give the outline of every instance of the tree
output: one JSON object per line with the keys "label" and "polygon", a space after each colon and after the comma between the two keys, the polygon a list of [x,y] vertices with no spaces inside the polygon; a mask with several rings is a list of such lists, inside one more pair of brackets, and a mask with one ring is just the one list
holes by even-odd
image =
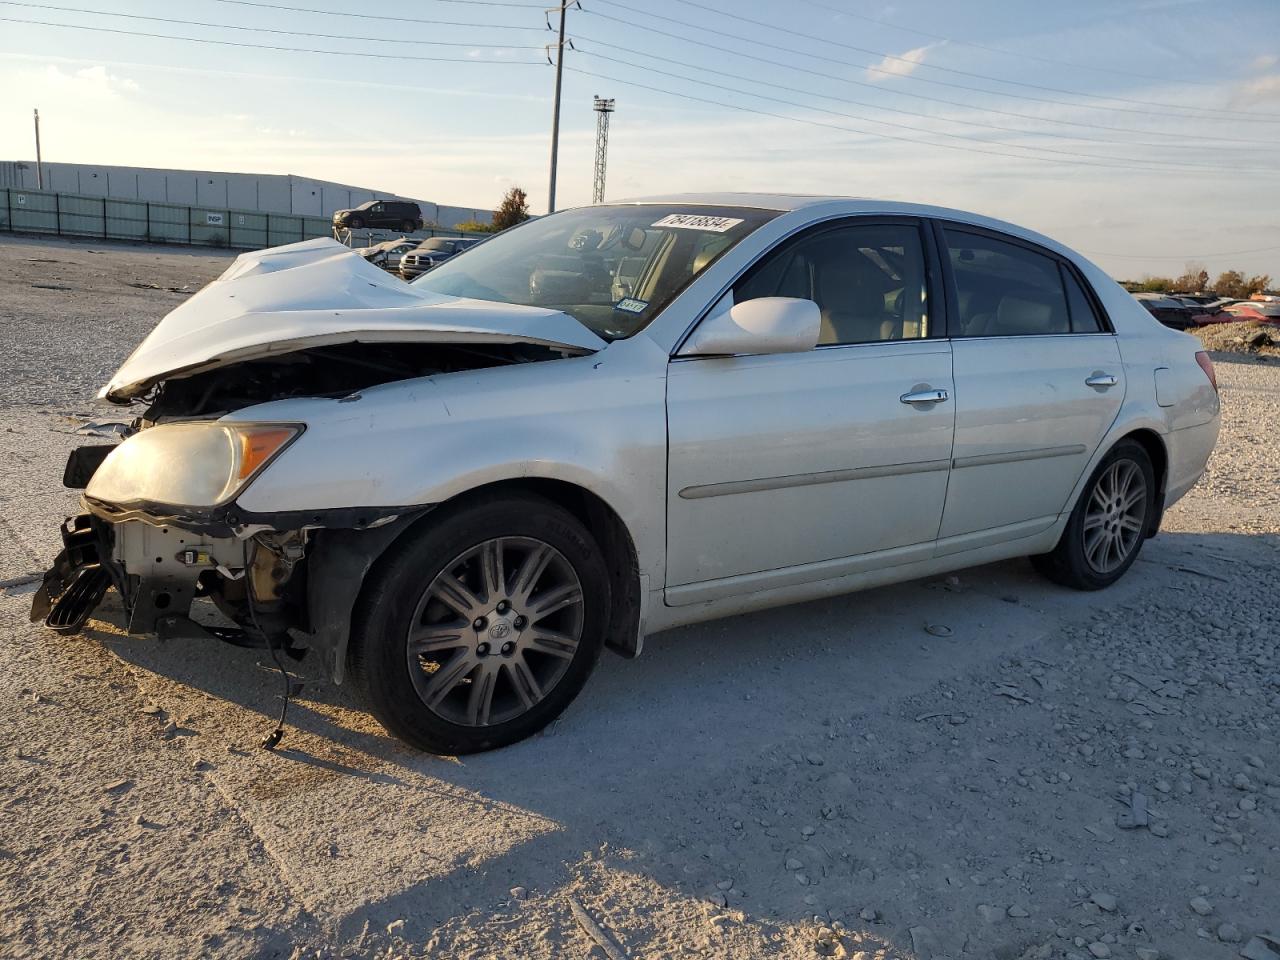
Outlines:
{"label": "tree", "polygon": [[1165,277],[1153,277],[1147,274],[1143,279],[1132,285],[1133,292],[1152,292],[1161,293],[1168,292],[1176,287],[1173,279]]}
{"label": "tree", "polygon": [[494,212],[492,225],[495,231],[507,229],[529,219],[529,211],[526,192],[518,186],[512,186],[505,194],[499,206]]}
{"label": "tree", "polygon": [[454,229],[462,232],[473,233],[492,233],[498,230],[492,223],[483,222],[474,220],[469,220],[455,224]]}
{"label": "tree", "polygon": [[1183,292],[1197,293],[1205,290],[1209,282],[1209,275],[1202,265],[1195,263],[1189,263],[1185,265],[1183,274],[1174,281],[1174,289]]}
{"label": "tree", "polygon": [[1230,270],[1220,274],[1213,286],[1213,292],[1221,296],[1239,299],[1247,298],[1250,292],[1248,288],[1248,282],[1240,271]]}

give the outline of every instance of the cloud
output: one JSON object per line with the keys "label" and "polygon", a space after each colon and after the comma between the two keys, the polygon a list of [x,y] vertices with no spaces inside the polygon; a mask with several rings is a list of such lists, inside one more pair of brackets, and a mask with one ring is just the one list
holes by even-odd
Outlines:
{"label": "cloud", "polygon": [[1262,54],[1255,58],[1250,65],[1253,70],[1267,70],[1277,65],[1280,61],[1280,56],[1273,54]]}
{"label": "cloud", "polygon": [[1280,102],[1280,74],[1271,74],[1254,79],[1243,84],[1237,89],[1232,99],[1233,105],[1250,105]]}
{"label": "cloud", "polygon": [[880,62],[867,68],[867,77],[873,81],[885,79],[886,75],[901,76],[909,76],[923,63],[928,53],[933,49],[943,45],[944,41],[909,50],[895,57],[886,55]]}
{"label": "cloud", "polygon": [[108,99],[118,99],[126,95],[136,93],[140,88],[134,80],[111,73],[101,64],[65,71],[54,65],[48,65],[40,76],[42,87],[59,92],[85,98]]}

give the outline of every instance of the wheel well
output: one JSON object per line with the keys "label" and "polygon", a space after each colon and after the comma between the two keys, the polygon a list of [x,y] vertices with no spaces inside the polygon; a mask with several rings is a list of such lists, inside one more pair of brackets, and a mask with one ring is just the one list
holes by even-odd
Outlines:
{"label": "wheel well", "polygon": [[573,514],[592,534],[605,557],[609,569],[614,615],[611,619],[606,647],[628,658],[637,657],[639,650],[639,626],[641,603],[638,559],[633,540],[625,524],[609,504],[591,491],[570,482],[546,478],[522,478],[497,482],[477,487],[439,505],[437,509],[450,506],[464,499],[487,498],[515,493],[528,493],[548,499]]}
{"label": "wheel well", "polygon": [[1155,476],[1156,498],[1156,507],[1151,516],[1146,533],[1146,537],[1152,537],[1158,532],[1164,508],[1165,485],[1168,467],[1168,455],[1163,441],[1157,433],[1148,429],[1140,429],[1127,434],[1123,439],[1129,439],[1138,442],[1146,451],[1151,461]]}

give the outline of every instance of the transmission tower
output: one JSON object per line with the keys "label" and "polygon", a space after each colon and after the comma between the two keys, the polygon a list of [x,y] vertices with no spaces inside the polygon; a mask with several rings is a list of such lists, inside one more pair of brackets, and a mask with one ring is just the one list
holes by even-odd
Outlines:
{"label": "transmission tower", "polygon": [[615,108],[615,99],[603,99],[597,95],[594,99],[594,110],[597,115],[597,127],[593,190],[593,203],[598,204],[604,201],[606,177],[608,136],[610,117]]}

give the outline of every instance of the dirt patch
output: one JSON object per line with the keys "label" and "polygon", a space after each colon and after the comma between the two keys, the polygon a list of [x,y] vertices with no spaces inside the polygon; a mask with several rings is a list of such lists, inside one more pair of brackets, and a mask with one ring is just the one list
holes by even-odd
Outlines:
{"label": "dirt patch", "polygon": [[1251,321],[1208,325],[1189,331],[1199,338],[1209,350],[1217,352],[1239,353],[1247,355],[1280,357],[1280,326]]}

